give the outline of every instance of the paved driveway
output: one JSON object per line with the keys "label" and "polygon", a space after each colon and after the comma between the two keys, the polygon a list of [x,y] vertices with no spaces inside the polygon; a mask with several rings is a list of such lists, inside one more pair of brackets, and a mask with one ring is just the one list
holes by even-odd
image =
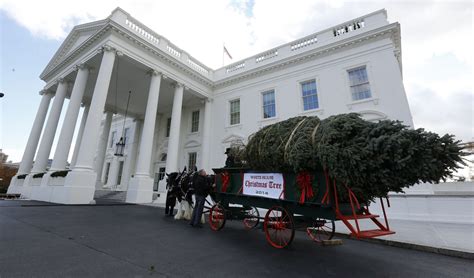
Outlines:
{"label": "paved driveway", "polygon": [[474,262],[463,259],[346,239],[343,245],[324,247],[312,243],[304,233],[298,232],[291,247],[286,250],[276,250],[266,243],[264,234],[260,230],[245,231],[241,222],[229,222],[221,232],[214,232],[207,228],[199,229],[192,228],[185,222],[166,217],[162,209],[153,207],[129,205],[83,206],[46,206],[42,203],[26,201],[0,201],[0,277],[209,277],[383,277],[474,277]]}

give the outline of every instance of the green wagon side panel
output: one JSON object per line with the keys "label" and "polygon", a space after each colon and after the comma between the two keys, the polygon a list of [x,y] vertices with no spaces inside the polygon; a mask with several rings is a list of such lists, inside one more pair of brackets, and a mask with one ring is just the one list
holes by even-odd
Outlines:
{"label": "green wagon side panel", "polygon": [[[257,171],[253,171],[237,168],[229,168],[227,169],[223,168],[221,169],[213,169],[216,173],[216,191],[231,194],[243,195],[243,181],[244,173],[268,173],[270,172]],[[297,183],[297,174],[293,173],[283,173],[284,181],[284,200],[292,202],[300,202],[301,191]],[[305,199],[304,203],[320,204],[326,192],[326,184],[323,172],[318,172],[316,173],[311,173],[312,181],[313,197],[309,199]],[[220,173],[228,173],[230,179],[228,185],[224,192],[222,176]]]}
{"label": "green wagon side panel", "polygon": [[[297,182],[297,174],[293,173],[283,173],[285,187],[284,188],[284,199],[274,199],[255,196],[243,195],[243,181],[244,173],[270,173],[263,171],[250,171],[249,169],[235,168],[222,168],[220,169],[213,169],[216,174],[216,197],[218,201],[227,204],[231,203],[264,208],[269,208],[276,205],[283,206],[289,209],[296,214],[301,214],[310,217],[319,217],[329,219],[335,219],[335,214],[331,205],[321,204],[322,199],[326,193],[326,183],[323,171],[311,173],[312,179],[312,187],[314,196],[309,199],[305,199],[304,203],[300,203],[301,191]],[[223,188],[223,175],[220,173],[226,173],[229,177],[229,181],[227,188]]]}

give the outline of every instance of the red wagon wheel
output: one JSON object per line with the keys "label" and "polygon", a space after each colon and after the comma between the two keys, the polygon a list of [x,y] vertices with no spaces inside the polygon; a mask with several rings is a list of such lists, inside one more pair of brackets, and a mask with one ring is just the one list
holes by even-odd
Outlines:
{"label": "red wagon wheel", "polygon": [[328,220],[320,218],[315,218],[317,219],[312,219],[311,226],[307,227],[306,231],[309,237],[314,241],[318,243],[320,243],[325,240],[329,240],[333,238],[335,231],[335,224],[333,220]]}
{"label": "red wagon wheel", "polygon": [[259,223],[260,215],[258,209],[255,207],[251,207],[250,210],[246,211],[245,217],[243,220],[244,225],[246,229],[251,229],[256,227]]}
{"label": "red wagon wheel", "polygon": [[293,240],[295,231],[294,226],[293,216],[285,208],[278,206],[274,206],[267,211],[264,222],[264,229],[267,241],[269,243],[276,248],[284,248],[291,244],[292,240]]}
{"label": "red wagon wheel", "polygon": [[210,210],[209,216],[209,220],[210,228],[215,231],[219,231],[220,230],[224,227],[226,220],[225,209],[219,204],[215,204]]}

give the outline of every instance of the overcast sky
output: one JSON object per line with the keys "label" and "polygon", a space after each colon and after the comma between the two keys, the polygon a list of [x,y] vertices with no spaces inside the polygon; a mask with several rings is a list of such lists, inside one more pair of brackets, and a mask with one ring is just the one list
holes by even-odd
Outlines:
{"label": "overcast sky", "polygon": [[37,93],[45,85],[38,77],[74,25],[106,18],[115,7],[119,6],[159,34],[167,38],[205,64],[213,68],[222,67],[222,46],[224,42],[235,61],[348,20],[383,8],[387,9],[389,22],[400,22],[401,26],[404,83],[415,125],[441,134],[450,133],[465,141],[474,141],[473,123],[474,119],[473,74],[473,3],[469,1],[378,1],[298,0],[288,1],[262,0],[232,1],[224,0],[175,0],[171,1],[145,0],[122,1],[98,0],[57,1],[53,0],[30,1],[11,0],[0,0],[1,46],[0,90],[7,95],[0,101],[0,145],[13,161],[20,161],[40,99]]}

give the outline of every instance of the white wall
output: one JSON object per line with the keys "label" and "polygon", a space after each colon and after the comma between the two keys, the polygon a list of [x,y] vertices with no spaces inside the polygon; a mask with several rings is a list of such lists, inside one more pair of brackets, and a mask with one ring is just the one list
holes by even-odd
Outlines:
{"label": "white wall", "polygon": [[[251,134],[266,125],[300,115],[314,115],[325,118],[331,115],[354,112],[367,113],[365,118],[372,119],[385,115],[389,119],[395,119],[403,121],[407,125],[413,128],[413,123],[404,89],[399,65],[394,55],[394,47],[391,40],[387,37],[343,51],[337,51],[333,54],[312,60],[308,60],[296,65],[253,78],[216,90],[212,109],[213,113],[213,121],[211,135],[211,167],[217,167],[222,166],[225,160],[224,151],[233,136],[246,138]],[[347,70],[366,64],[372,94],[372,98],[356,102],[352,102]],[[303,103],[301,94],[300,83],[312,79],[316,79],[319,104],[319,109],[311,111],[303,111]],[[263,119],[261,92],[271,89],[275,89],[276,107],[276,117],[272,119]],[[240,98],[241,112],[240,125],[229,126],[229,100]]]}
{"label": "white wall", "polygon": [[[454,182],[450,183],[430,184],[420,184],[406,190],[406,194],[389,194],[390,208],[386,208],[388,219],[397,219],[434,222],[474,224],[474,182]],[[371,212],[384,216],[379,201],[370,206]]]}

